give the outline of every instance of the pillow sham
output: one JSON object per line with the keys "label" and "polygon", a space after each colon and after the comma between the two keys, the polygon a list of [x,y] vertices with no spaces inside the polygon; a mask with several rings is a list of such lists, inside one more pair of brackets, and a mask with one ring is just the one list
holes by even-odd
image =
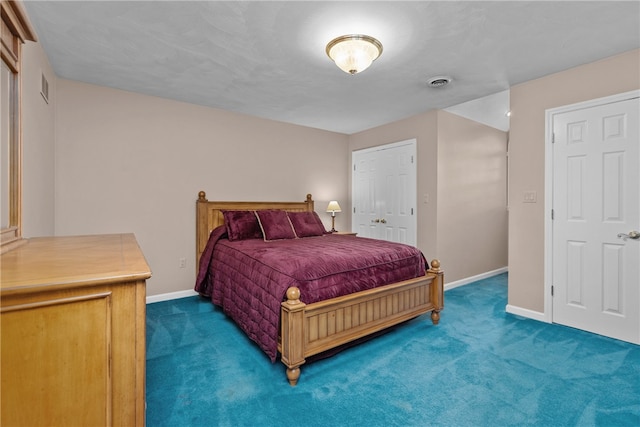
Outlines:
{"label": "pillow sham", "polygon": [[326,233],[324,226],[316,212],[312,211],[313,212],[288,212],[287,214],[293,226],[295,233],[298,238],[316,236],[321,236]]}
{"label": "pillow sham", "polygon": [[262,238],[262,232],[254,211],[223,211],[223,215],[229,240],[234,241],[250,239]]}
{"label": "pillow sham", "polygon": [[286,211],[274,210],[257,210],[255,213],[265,241],[292,239],[296,238],[296,234],[288,217]]}

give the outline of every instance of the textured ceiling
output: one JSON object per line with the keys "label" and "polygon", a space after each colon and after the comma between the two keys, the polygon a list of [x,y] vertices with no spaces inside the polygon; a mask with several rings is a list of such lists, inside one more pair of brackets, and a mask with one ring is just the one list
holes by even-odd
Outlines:
{"label": "textured ceiling", "polygon": [[[467,1],[355,1],[229,1],[25,1],[25,8],[53,67],[59,77],[243,113],[264,118],[350,134],[435,109],[442,109],[505,91],[509,86],[640,47],[640,1],[531,1]],[[384,46],[383,55],[361,74],[351,76],[338,69],[325,54],[325,44],[337,36],[352,33],[364,33],[378,38]],[[435,89],[425,85],[429,77],[446,74],[454,79],[450,85]],[[505,105],[498,113],[504,115]]]}

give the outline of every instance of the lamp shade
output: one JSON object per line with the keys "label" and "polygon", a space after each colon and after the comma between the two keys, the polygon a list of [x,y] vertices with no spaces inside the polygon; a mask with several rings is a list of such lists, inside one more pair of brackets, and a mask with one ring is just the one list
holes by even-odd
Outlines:
{"label": "lamp shade", "polygon": [[329,212],[341,212],[341,209],[337,201],[330,201],[326,211]]}
{"label": "lamp shade", "polygon": [[380,56],[383,50],[382,45],[377,39],[366,35],[356,34],[339,36],[327,44],[326,51],[327,55],[331,58],[340,69],[352,75],[361,72],[370,66],[374,60]]}

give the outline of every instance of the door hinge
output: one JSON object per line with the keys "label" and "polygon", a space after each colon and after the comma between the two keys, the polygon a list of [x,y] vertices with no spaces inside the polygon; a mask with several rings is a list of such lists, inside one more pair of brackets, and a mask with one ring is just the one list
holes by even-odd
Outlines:
{"label": "door hinge", "polygon": [[551,296],[554,296],[554,287],[552,284],[551,289]]}
{"label": "door hinge", "polygon": [[551,212],[551,219],[554,220],[555,216],[554,209],[552,209]]}
{"label": "door hinge", "polygon": [[555,133],[552,133],[552,137],[551,140],[552,144],[555,143]]}
{"label": "door hinge", "polygon": [[353,164],[353,171],[356,171],[356,164]]}
{"label": "door hinge", "polygon": [[411,208],[411,215],[415,214],[414,213],[414,208]]}
{"label": "door hinge", "polygon": [[355,215],[356,211],[356,209],[354,206],[353,208],[353,212]]}
{"label": "door hinge", "polygon": [[414,163],[414,157],[415,156],[411,155],[411,163]]}

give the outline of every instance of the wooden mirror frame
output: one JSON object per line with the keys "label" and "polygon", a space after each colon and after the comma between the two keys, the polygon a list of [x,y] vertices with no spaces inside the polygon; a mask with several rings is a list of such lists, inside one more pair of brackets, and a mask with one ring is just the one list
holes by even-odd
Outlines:
{"label": "wooden mirror frame", "polygon": [[9,120],[10,134],[8,144],[9,149],[7,162],[8,166],[8,195],[2,195],[3,203],[8,202],[8,219],[4,220],[0,232],[0,252],[3,253],[16,247],[26,242],[22,237],[22,132],[21,107],[22,103],[21,66],[21,54],[22,44],[28,40],[36,42],[35,32],[31,26],[20,1],[0,0],[1,22],[1,46],[0,55],[4,64],[14,76],[10,83],[9,100],[11,114]]}

